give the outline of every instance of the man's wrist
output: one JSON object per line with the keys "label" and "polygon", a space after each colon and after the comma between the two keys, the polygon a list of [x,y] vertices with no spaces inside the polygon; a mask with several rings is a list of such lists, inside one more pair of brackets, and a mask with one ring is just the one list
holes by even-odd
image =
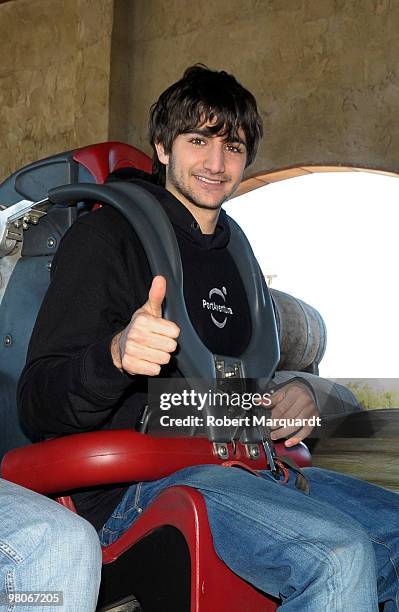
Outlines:
{"label": "man's wrist", "polygon": [[120,351],[120,339],[122,332],[117,333],[112,339],[111,344],[111,348],[110,346],[112,360],[116,368],[122,372],[123,371],[122,362]]}
{"label": "man's wrist", "polygon": [[284,381],[277,384],[273,387],[273,393],[282,390],[288,390],[288,388],[294,386],[305,389],[308,392],[309,396],[313,401],[317,414],[321,414],[319,408],[316,395],[311,385],[308,381],[297,376],[295,376],[290,379]]}

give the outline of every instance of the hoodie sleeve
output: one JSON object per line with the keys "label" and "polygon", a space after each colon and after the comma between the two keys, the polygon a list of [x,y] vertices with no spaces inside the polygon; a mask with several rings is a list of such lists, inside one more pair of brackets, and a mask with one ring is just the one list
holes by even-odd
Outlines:
{"label": "hoodie sleeve", "polygon": [[127,325],[133,313],[139,306],[128,270],[115,238],[95,227],[91,219],[88,223],[83,220],[75,223],[65,236],[53,261],[51,282],[38,315],[28,350],[27,361],[19,382],[18,391],[18,409],[23,424],[30,433],[44,437],[90,430],[101,427],[111,415],[125,392],[135,384],[135,377],[123,373],[114,366],[111,355],[110,346],[113,336]]}
{"label": "hoodie sleeve", "polygon": [[[353,412],[361,411],[362,409],[353,393],[349,389],[344,386],[310,373],[293,371],[287,371],[281,370],[276,372],[272,381],[274,388],[279,388],[293,382],[301,382],[310,390],[314,398],[315,403],[323,423],[327,423],[343,417]],[[270,293],[262,272],[261,271],[264,286],[264,290]],[[273,308],[275,308],[273,300]]]}
{"label": "hoodie sleeve", "polygon": [[353,412],[361,411],[362,409],[353,393],[346,387],[335,382],[309,373],[292,371],[285,371],[281,370],[276,372],[273,381],[274,385],[279,388],[293,382],[300,382],[306,385],[312,391],[316,405],[323,423],[327,423],[343,417]]}

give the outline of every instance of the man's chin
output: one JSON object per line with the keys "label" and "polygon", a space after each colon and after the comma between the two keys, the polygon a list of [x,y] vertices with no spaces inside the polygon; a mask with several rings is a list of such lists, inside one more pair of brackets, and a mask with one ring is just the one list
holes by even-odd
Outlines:
{"label": "man's chin", "polygon": [[209,210],[219,210],[224,202],[225,202],[227,198],[224,194],[223,197],[215,198],[208,198],[200,196],[190,191],[183,192],[182,190],[181,194],[193,205],[198,208]]}
{"label": "man's chin", "polygon": [[219,210],[224,202],[227,200],[225,199],[221,200],[221,201],[210,203],[202,201],[194,200],[194,198],[191,202],[197,207],[202,209],[209,210]]}
{"label": "man's chin", "polygon": [[232,196],[232,192],[227,193],[224,191],[218,194],[202,193],[202,190],[194,189],[188,189],[180,183],[172,182],[173,188],[174,188],[172,192],[177,198],[185,200],[195,207],[205,210],[214,211],[219,210],[224,202]]}
{"label": "man's chin", "polygon": [[219,194],[218,198],[207,197],[197,196],[197,194],[191,193],[189,198],[192,204],[193,204],[199,208],[210,210],[219,210],[222,206],[232,195],[232,193],[227,193]]}

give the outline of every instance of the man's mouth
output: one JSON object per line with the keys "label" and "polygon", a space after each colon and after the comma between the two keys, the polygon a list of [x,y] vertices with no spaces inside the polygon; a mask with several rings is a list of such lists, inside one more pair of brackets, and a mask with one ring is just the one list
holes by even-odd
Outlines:
{"label": "man's mouth", "polygon": [[219,179],[213,179],[199,175],[194,175],[196,179],[204,183],[211,185],[220,185],[224,183],[226,181]]}

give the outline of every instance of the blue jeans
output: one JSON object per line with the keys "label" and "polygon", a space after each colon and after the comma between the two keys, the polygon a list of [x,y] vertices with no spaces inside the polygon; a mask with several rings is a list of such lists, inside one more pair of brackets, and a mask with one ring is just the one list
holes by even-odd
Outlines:
{"label": "blue jeans", "polygon": [[203,465],[182,469],[161,480],[139,483],[131,486],[107,522],[100,531],[100,539],[104,545],[111,543],[128,528],[161,490],[171,485],[188,485],[200,491],[205,500],[216,553],[237,574],[261,590],[283,600],[280,609],[286,612],[378,612],[378,602],[385,602],[385,612],[399,612],[399,495],[359,480],[330,471],[313,468],[303,470],[310,481],[310,494],[306,495],[294,487],[295,477],[292,472],[286,485],[276,482],[267,471],[260,472],[260,477],[236,467]]}
{"label": "blue jeans", "polygon": [[[93,612],[96,608],[101,572],[101,551],[98,537],[94,529],[89,523],[53,501],[0,478],[0,612]],[[63,606],[49,605],[10,605],[4,601],[13,595],[28,592],[40,593],[48,591],[63,591]]]}

